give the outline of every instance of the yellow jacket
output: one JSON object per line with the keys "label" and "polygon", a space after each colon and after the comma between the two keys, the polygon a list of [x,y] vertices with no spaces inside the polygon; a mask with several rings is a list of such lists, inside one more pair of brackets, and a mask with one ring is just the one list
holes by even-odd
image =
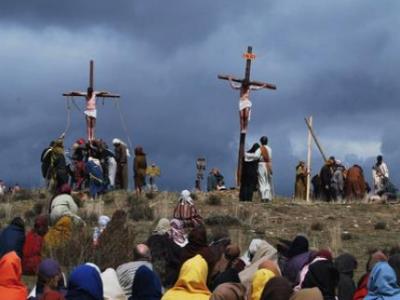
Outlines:
{"label": "yellow jacket", "polygon": [[182,266],[180,272],[179,277],[173,288],[167,291],[162,298],[162,300],[209,300],[211,293],[208,288],[206,284],[208,273],[208,267],[206,262],[201,255],[196,255],[196,256],[186,261]]}
{"label": "yellow jacket", "polygon": [[261,269],[257,270],[253,278],[251,291],[251,295],[250,300],[260,300],[262,293],[267,282],[274,277],[275,277],[275,274],[271,271],[267,269]]}

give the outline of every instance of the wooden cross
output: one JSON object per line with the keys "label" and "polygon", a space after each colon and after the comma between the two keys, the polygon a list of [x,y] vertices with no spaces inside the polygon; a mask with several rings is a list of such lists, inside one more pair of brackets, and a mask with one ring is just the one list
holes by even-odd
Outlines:
{"label": "wooden cross", "polygon": [[[96,95],[97,97],[108,98],[120,98],[120,95],[116,94],[108,93],[110,92],[104,91],[96,92],[94,89],[94,61],[90,60],[89,80],[89,86]],[[87,92],[76,91],[72,91],[67,93],[63,93],[63,96],[70,97],[76,97],[74,96],[83,97],[87,98]],[[90,140],[90,138],[88,135],[88,140]]]}
{"label": "wooden cross", "polygon": [[[250,80],[251,66],[251,62],[256,56],[252,51],[252,47],[248,45],[247,52],[242,55],[246,59],[245,74],[243,79],[236,78],[232,76],[226,75],[218,75],[218,78],[224,80],[230,80],[234,82],[241,83],[241,85],[254,86],[275,90],[276,90],[276,86],[272,84],[263,82]],[[236,180],[238,187],[240,184],[241,173],[242,167],[242,163],[244,156],[244,150],[245,144],[246,132],[241,132],[240,135],[239,151],[238,158],[238,163]]]}

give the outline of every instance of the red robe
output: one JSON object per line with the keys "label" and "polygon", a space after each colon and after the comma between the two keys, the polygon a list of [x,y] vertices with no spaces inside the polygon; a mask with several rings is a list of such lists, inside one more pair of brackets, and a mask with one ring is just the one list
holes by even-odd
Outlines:
{"label": "red robe", "polygon": [[27,234],[23,248],[23,258],[22,260],[23,274],[28,275],[33,275],[37,274],[37,270],[39,265],[41,261],[41,253],[43,242],[43,237],[36,233],[35,231],[31,230]]}

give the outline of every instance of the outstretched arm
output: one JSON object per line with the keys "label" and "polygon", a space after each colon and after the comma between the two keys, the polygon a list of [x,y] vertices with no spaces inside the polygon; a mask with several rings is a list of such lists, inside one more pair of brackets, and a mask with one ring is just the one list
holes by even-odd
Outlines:
{"label": "outstretched arm", "polygon": [[87,93],[85,92],[76,91],[72,91],[72,92],[62,94],[65,96],[87,96]]}
{"label": "outstretched arm", "polygon": [[250,86],[250,90],[260,90],[267,87],[267,86],[268,85],[264,84],[260,86],[252,85]]}
{"label": "outstretched arm", "polygon": [[240,84],[236,84],[232,81],[232,77],[228,77],[229,82],[231,87],[234,89],[241,89],[241,85]]}

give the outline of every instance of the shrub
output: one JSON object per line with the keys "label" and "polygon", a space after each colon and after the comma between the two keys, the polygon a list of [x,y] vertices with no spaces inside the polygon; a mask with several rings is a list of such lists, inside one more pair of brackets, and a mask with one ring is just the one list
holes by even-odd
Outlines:
{"label": "shrub", "polygon": [[241,225],[241,223],[239,219],[235,217],[228,215],[215,215],[209,217],[204,220],[206,225],[210,225],[211,226],[215,225],[228,226],[236,226]]}
{"label": "shrub", "polygon": [[129,213],[128,211],[129,218],[130,218],[135,221],[146,220],[150,221],[154,220],[154,212],[152,208],[149,205],[148,201],[144,199],[139,197],[139,198],[131,196],[128,199],[130,206]]}
{"label": "shrub", "polygon": [[311,225],[311,230],[316,231],[322,231],[323,229],[323,224],[320,222],[313,222]]}
{"label": "shrub", "polygon": [[221,197],[215,194],[211,194],[207,197],[206,202],[206,204],[213,206],[217,206],[221,205],[222,202]]}
{"label": "shrub", "polygon": [[387,223],[383,221],[380,221],[376,223],[374,227],[376,231],[377,230],[383,230],[387,229]]}

